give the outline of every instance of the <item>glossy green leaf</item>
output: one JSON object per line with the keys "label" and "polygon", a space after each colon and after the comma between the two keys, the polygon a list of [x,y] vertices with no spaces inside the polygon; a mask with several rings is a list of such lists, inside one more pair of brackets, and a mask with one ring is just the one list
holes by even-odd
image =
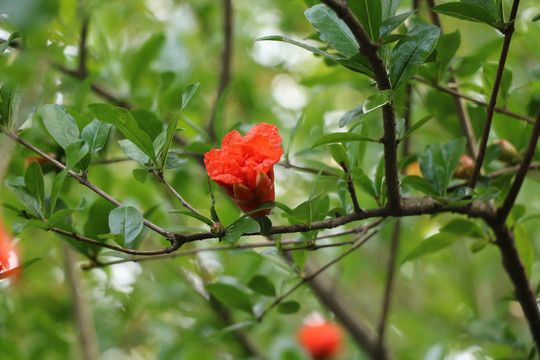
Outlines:
{"label": "glossy green leaf", "polygon": [[119,144],[123,152],[129,157],[142,165],[148,166],[150,160],[148,156],[139,148],[129,140],[125,139],[117,141]]}
{"label": "glossy green leaf", "polygon": [[414,189],[419,191],[427,195],[438,196],[439,192],[435,189],[433,187],[429,182],[422,178],[417,176],[412,175],[404,177],[401,181],[401,185],[405,186],[409,186]]}
{"label": "glossy green leaf", "polygon": [[241,237],[245,233],[254,233],[259,232],[260,228],[258,223],[253,219],[249,217],[244,217],[230,225],[227,229],[226,235],[222,239],[224,242],[233,243],[237,242]]}
{"label": "glossy green leaf", "polygon": [[431,236],[423,241],[418,245],[411,250],[405,257],[402,262],[403,263],[413,260],[421,256],[435,252],[445,248],[449,246],[455,242],[459,237],[458,235],[448,232],[442,232]]}
{"label": "glossy green leaf", "polygon": [[15,91],[15,86],[11,83],[7,82],[2,85],[0,89],[0,126],[9,127],[11,119],[12,103],[12,98]]}
{"label": "glossy green leaf", "polygon": [[363,113],[366,114],[375,110],[389,103],[392,99],[394,94],[393,91],[388,89],[389,90],[383,90],[376,93],[370,96],[364,101],[363,105]]}
{"label": "glossy green leaf", "polygon": [[11,42],[20,37],[20,33],[18,32],[13,32],[6,41],[1,42],[0,45],[0,56],[6,51],[9,46]]}
{"label": "glossy green leaf", "polygon": [[271,297],[276,295],[274,284],[270,280],[269,278],[261,275],[254,275],[247,284],[250,289],[260,294]]}
{"label": "glossy green leaf", "polygon": [[59,105],[53,104],[48,104],[41,107],[43,122],[49,133],[62,148],[66,149],[70,143],[80,140],[78,139],[80,134],[79,129],[75,120],[71,115],[67,113],[65,109]]}
{"label": "glossy green leaf", "polygon": [[349,6],[358,19],[369,36],[372,42],[378,42],[380,34],[380,28],[382,21],[382,7],[381,0],[353,0],[349,2]]}
{"label": "glossy green leaf", "polygon": [[141,232],[143,228],[143,216],[137,209],[131,206],[123,206],[113,209],[109,214],[109,226],[111,233],[123,235],[126,244],[120,244],[129,249],[133,249],[133,243],[136,238]]}
{"label": "glossy green leaf", "polygon": [[81,133],[81,138],[86,141],[89,146],[90,150],[90,154],[94,154],[100,150],[104,147],[107,141],[109,134],[110,130],[112,126],[111,124],[104,123],[96,119],[95,119],[84,127]]}
{"label": "glossy green leaf", "polygon": [[432,25],[422,25],[415,28],[410,37],[404,38],[398,42],[392,51],[390,58],[390,66],[389,73],[393,91],[397,89],[409,79],[417,73],[419,67],[428,57],[434,49],[440,34],[440,29]]}
{"label": "glossy green leaf", "polygon": [[347,168],[347,169],[351,169],[350,164],[350,163],[346,150],[343,145],[339,144],[332,144],[328,146],[331,154],[333,158],[336,162],[338,165],[342,166],[342,162]]}
{"label": "glossy green leaf", "polygon": [[277,309],[279,313],[284,314],[291,314],[295,313],[299,311],[301,307],[300,303],[299,303],[295,301],[287,301],[279,304]]}
{"label": "glossy green leaf", "polygon": [[415,11],[410,11],[387,19],[381,24],[380,33],[380,37],[383,38],[387,36],[388,35],[399,26],[405,22],[411,15],[415,13]]}
{"label": "glossy green leaf", "polygon": [[88,153],[90,149],[88,144],[83,140],[77,140],[68,145],[65,150],[66,154],[66,169],[70,170],[74,168]]}
{"label": "glossy green leaf", "polygon": [[496,17],[485,8],[474,4],[463,2],[450,2],[442,4],[433,7],[431,10],[437,13],[453,17],[464,20],[475,22],[485,23],[498,29],[502,29],[505,27],[500,22],[498,25]]}
{"label": "glossy green leaf", "polygon": [[4,183],[7,188],[14,193],[24,206],[34,214],[39,215],[43,220],[44,216],[42,205],[38,199],[33,195],[25,185],[23,177],[15,177],[4,180]]}
{"label": "glossy green leaf", "polygon": [[382,20],[385,21],[395,16],[400,4],[400,0],[381,0],[382,8]]}
{"label": "glossy green leaf", "polygon": [[260,232],[262,236],[267,236],[272,228],[272,222],[269,218],[268,216],[260,216],[253,219],[258,223],[260,228]]}
{"label": "glossy green leaf", "polygon": [[43,173],[41,167],[38,162],[34,161],[29,164],[26,170],[24,176],[24,181],[25,185],[28,190],[37,200],[40,206],[43,211],[43,207],[45,196],[44,184]]}
{"label": "glossy green leaf", "polygon": [[186,215],[194,218],[202,222],[203,222],[209,226],[211,226],[215,223],[212,220],[200,214],[187,210],[178,210],[174,209],[176,210],[171,210],[170,213],[176,213]]}
{"label": "glossy green leaf", "polygon": [[289,43],[302,48],[316,54],[324,57],[351,70],[361,73],[373,78],[374,75],[366,58],[362,55],[358,53],[348,58],[329,53],[307,44],[279,35],[274,35],[272,36],[267,36],[259,38],[255,41],[262,41],[266,40],[273,41],[279,41]]}
{"label": "glossy green leaf", "polygon": [[400,138],[400,142],[401,141],[405,139],[411,135],[422,126],[425,124],[435,116],[435,114],[431,114],[422,118],[411,126],[407,132]]}
{"label": "glossy green leaf", "polygon": [[140,129],[136,121],[132,115],[128,110],[106,104],[90,104],[88,106],[90,110],[97,119],[103,122],[111,124],[121,131],[128,140],[129,140],[142,151],[152,160],[154,164],[158,164],[156,157],[152,141],[147,133]]}
{"label": "glossy green leaf", "polygon": [[183,91],[182,94],[182,103],[181,110],[179,111],[183,112],[188,104],[195,93],[199,85],[198,81],[197,83],[193,83],[186,86]]}
{"label": "glossy green leaf", "polygon": [[457,30],[451,33],[442,35],[439,39],[436,48],[438,52],[437,60],[438,66],[438,78],[441,79],[455,55],[459,47],[461,40],[460,32]]}
{"label": "glossy green leaf", "polygon": [[358,106],[344,114],[340,119],[339,122],[339,127],[341,128],[357,120],[363,119],[362,118],[364,114],[363,109],[363,104],[359,106]]}
{"label": "glossy green leaf", "polygon": [[464,3],[467,3],[477,5],[484,8],[498,21],[503,20],[502,18],[502,14],[500,12],[500,6],[499,6],[501,2],[500,0],[460,0]]}
{"label": "glossy green leaf", "polygon": [[[497,98],[497,104],[502,107],[506,106],[508,99],[510,95],[510,90],[512,83],[513,78],[513,74],[511,70],[505,67],[501,81]],[[485,91],[486,95],[491,96],[498,68],[498,64],[492,63],[485,64],[482,68],[482,77]]]}
{"label": "glossy green leaf", "polygon": [[341,142],[360,141],[378,142],[380,141],[366,136],[353,133],[345,132],[341,132],[339,133],[333,133],[325,135],[317,140],[312,146],[312,149],[316,147],[321,145]]}
{"label": "glossy green leaf", "polygon": [[305,16],[318,33],[320,39],[327,43],[333,48],[345,56],[349,58],[353,56],[359,52],[358,44],[352,33],[345,23],[330,8],[323,4],[318,4],[306,10],[304,14]]}
{"label": "glossy green leaf", "polygon": [[206,290],[213,296],[224,304],[230,307],[245,311],[251,314],[252,312],[252,305],[249,296],[245,291],[238,287],[230,284],[220,283],[215,283],[206,285]]}

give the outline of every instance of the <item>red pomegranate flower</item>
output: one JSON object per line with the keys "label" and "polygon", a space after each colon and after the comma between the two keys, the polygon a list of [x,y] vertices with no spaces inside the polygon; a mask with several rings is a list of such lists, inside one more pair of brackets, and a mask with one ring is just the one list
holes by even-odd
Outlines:
{"label": "red pomegranate flower", "polygon": [[298,342],[304,347],[314,360],[326,360],[331,359],[338,354],[343,342],[343,329],[337,324],[323,321],[304,324],[298,331]]}
{"label": "red pomegranate flower", "polygon": [[18,275],[18,272],[8,275],[9,271],[15,269],[19,264],[19,258],[16,250],[14,246],[10,235],[7,230],[4,226],[0,220],[0,280],[4,277]]}
{"label": "red pomegranate flower", "polygon": [[[225,189],[227,193],[244,213],[250,212],[266,201],[274,201],[275,197],[273,165],[279,161],[283,152],[281,145],[282,139],[274,125],[262,123],[255,126],[243,137],[236,131],[232,131],[224,137],[221,149],[213,149],[206,153],[204,161],[209,177],[219,185]],[[251,215],[253,217],[267,215],[271,209],[266,209]]]}

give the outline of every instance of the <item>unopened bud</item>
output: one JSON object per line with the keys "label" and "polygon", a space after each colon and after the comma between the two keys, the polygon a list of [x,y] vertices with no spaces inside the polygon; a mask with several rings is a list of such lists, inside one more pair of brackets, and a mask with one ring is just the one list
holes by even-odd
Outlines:
{"label": "unopened bud", "polygon": [[215,236],[221,239],[221,238],[225,236],[226,232],[226,230],[224,226],[219,222],[216,222],[212,224],[211,229],[211,233]]}

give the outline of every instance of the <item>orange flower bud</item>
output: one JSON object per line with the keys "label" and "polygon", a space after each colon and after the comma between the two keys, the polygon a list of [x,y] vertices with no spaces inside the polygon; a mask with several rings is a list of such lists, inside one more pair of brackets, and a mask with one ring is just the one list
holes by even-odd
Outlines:
{"label": "orange flower bud", "polygon": [[499,160],[508,163],[515,163],[518,161],[519,157],[519,153],[515,147],[510,142],[505,139],[497,139],[493,141],[494,142],[492,143],[500,146],[502,150],[500,157],[499,155]]}
{"label": "orange flower bud", "polygon": [[[255,126],[243,137],[236,131],[229,132],[223,140],[221,149],[213,149],[205,154],[204,163],[210,178],[223,188],[241,210],[246,213],[254,210],[261,204],[267,201],[274,201],[275,197],[273,165],[278,162],[282,154],[281,143],[282,139],[275,126],[263,123]],[[256,217],[266,215],[270,212],[270,209],[258,211],[250,217]]]}
{"label": "orange flower bud", "polygon": [[297,334],[299,343],[304,347],[314,360],[327,360],[331,359],[338,354],[343,342],[343,330],[338,324],[330,323],[324,321],[304,324],[300,327]]}
{"label": "orange flower bud", "polygon": [[454,172],[454,177],[458,178],[459,179],[467,179],[471,177],[474,170],[475,164],[474,160],[469,156],[467,155],[461,155],[458,166],[456,168]]}
{"label": "orange flower bud", "polygon": [[[49,160],[40,156],[35,156],[37,157],[27,157],[25,160],[25,166],[28,166],[31,162],[36,161],[41,165],[45,164],[50,161]],[[55,158],[55,154],[53,153],[48,153],[49,156],[53,158]]]}
{"label": "orange flower bud", "polygon": [[422,177],[422,175],[418,161],[415,161],[411,163],[405,168],[405,174],[408,176],[415,176]]}

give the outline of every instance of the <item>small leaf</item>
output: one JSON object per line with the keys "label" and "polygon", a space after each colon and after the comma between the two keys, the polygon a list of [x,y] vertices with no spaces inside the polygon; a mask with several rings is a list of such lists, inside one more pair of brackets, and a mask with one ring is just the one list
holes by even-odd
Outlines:
{"label": "small leaf", "polygon": [[149,164],[150,159],[142,150],[135,145],[129,140],[124,139],[118,141],[118,142],[124,153],[132,159],[141,164],[145,166]]}
{"label": "small leaf", "polygon": [[39,201],[29,190],[25,185],[23,177],[15,177],[4,180],[4,183],[7,188],[14,193],[21,202],[24,205],[33,213],[39,216],[44,220],[43,208]]}
{"label": "small leaf", "polygon": [[224,242],[233,243],[237,242],[241,237],[245,233],[252,233],[259,232],[260,228],[258,223],[253,219],[249,217],[244,217],[230,225],[227,229],[226,235],[222,238]]}
{"label": "small leaf", "polygon": [[211,226],[215,223],[212,220],[200,214],[195,213],[191,211],[185,210],[171,210],[170,213],[176,213],[186,215],[194,218],[202,222],[203,222],[209,226]]}
{"label": "small leaf", "polygon": [[299,311],[301,306],[298,302],[294,301],[289,301],[278,304],[278,309],[277,309],[279,313],[284,314],[291,314],[295,313]]}
{"label": "small leaf", "polygon": [[109,227],[112,234],[122,234],[125,240],[125,245],[128,249],[132,249],[133,242],[143,229],[143,218],[141,213],[135,208],[131,206],[122,206],[112,210],[109,214]]}
{"label": "small leaf", "polygon": [[339,122],[339,127],[341,128],[357,120],[363,119],[362,118],[364,114],[363,111],[363,104],[359,106],[358,106],[344,114],[340,119]]}
{"label": "small leaf", "polygon": [[26,269],[37,262],[43,259],[44,258],[38,257],[36,258],[35,258],[28,260],[23,263],[21,267],[22,269]]}
{"label": "small leaf", "polygon": [[128,110],[106,104],[90,104],[88,107],[95,117],[100,121],[111,124],[120,130],[124,135],[130,141],[141,150],[152,160],[154,164],[158,164],[156,157],[154,148],[152,141],[147,133],[140,129],[136,121],[133,116]]}
{"label": "small leaf", "polygon": [[418,245],[411,250],[405,257],[402,262],[403,263],[413,260],[421,256],[431,253],[435,252],[449,246],[455,242],[460,236],[450,233],[438,233],[431,236],[423,241]]}
{"label": "small leaf", "polygon": [[390,67],[389,71],[392,88],[395,91],[400,86],[417,73],[419,66],[425,61],[435,48],[438,39],[440,35],[440,29],[433,25],[422,25],[415,28],[410,37],[401,39],[396,45],[392,51],[390,58]]}
{"label": "small leaf", "polygon": [[381,38],[383,38],[387,35],[389,34],[395,29],[406,21],[411,15],[415,13],[415,11],[411,11],[398,15],[394,16],[386,20],[381,24],[380,33]]}
{"label": "small leaf", "polygon": [[359,52],[358,44],[352,33],[346,24],[330,8],[323,4],[318,4],[306,10],[304,14],[307,19],[315,29],[319,35],[319,38],[327,43],[333,48],[349,58],[353,56]]}
{"label": "small leaf", "polygon": [[353,133],[345,132],[341,132],[339,133],[333,133],[325,135],[317,140],[312,146],[311,149],[321,145],[333,143],[344,142],[357,141],[361,141],[378,142],[380,141],[366,136]]}
{"label": "small leaf", "polygon": [[181,110],[179,111],[183,112],[183,111],[186,107],[195,93],[199,85],[198,81],[197,83],[193,83],[186,86],[182,93],[182,103]]}
{"label": "small leaf", "polygon": [[380,34],[380,30],[382,19],[382,6],[380,0],[357,0],[353,1],[349,1],[349,5],[351,9],[357,17],[368,34],[371,40],[376,43],[379,39]]}
{"label": "small leaf", "polygon": [[497,19],[485,8],[474,4],[462,2],[449,2],[432,7],[431,11],[445,15],[468,21],[484,23],[494,27],[499,30],[504,29],[504,25],[500,23],[497,23]]}
{"label": "small leaf", "polygon": [[400,142],[401,141],[405,139],[411,135],[411,134],[417,130],[422,126],[425,124],[435,116],[435,114],[431,114],[424,117],[411,126],[407,132],[400,138]]}
{"label": "small leaf", "polygon": [[247,284],[250,289],[258,293],[263,295],[272,297],[276,295],[275,287],[271,281],[267,277],[260,275],[254,275],[250,280],[248,284]]}
{"label": "small leaf", "polygon": [[366,114],[379,108],[389,103],[393,97],[393,90],[386,90],[380,91],[370,96],[364,101],[363,105],[363,113]]}
{"label": "small leaf", "polygon": [[72,169],[87,155],[89,151],[89,147],[87,143],[83,140],[77,140],[68,145],[65,150],[66,154],[66,169]]}
{"label": "small leaf", "polygon": [[401,181],[402,186],[409,186],[416,190],[417,190],[427,195],[437,196],[439,195],[438,191],[434,189],[431,183],[422,178],[417,176],[412,175],[404,177]]}
{"label": "small leaf", "polygon": [[261,235],[265,236],[268,235],[272,227],[272,223],[268,216],[261,216],[257,217],[253,220],[256,220],[260,227],[260,231]]}
{"label": "small leaf", "polygon": [[251,314],[252,312],[252,305],[248,294],[238,287],[230,284],[220,283],[212,283],[214,284],[209,284],[205,287],[208,292],[217,299],[224,304],[230,307],[245,311]]}
{"label": "small leaf", "polygon": [[5,82],[0,89],[0,126],[4,126],[9,127],[10,121],[11,121],[12,105],[13,94],[14,94],[16,87],[11,83]]}
{"label": "small leaf", "polygon": [[11,42],[20,37],[20,33],[18,32],[13,32],[5,42],[0,43],[0,55],[2,55],[9,46]]}
{"label": "small leaf", "polygon": [[81,138],[86,141],[90,148],[90,154],[94,154],[100,150],[104,147],[108,138],[109,133],[112,126],[111,124],[104,123],[96,119],[95,119],[84,127],[81,133]]}
{"label": "small leaf", "polygon": [[142,169],[138,168],[132,170],[132,174],[135,179],[142,184],[145,183],[148,178],[149,174],[149,171],[146,169]]}
{"label": "small leaf", "polygon": [[340,144],[332,144],[328,146],[331,154],[333,158],[336,162],[338,164],[341,166],[342,162],[349,170],[351,169],[350,164],[350,163],[346,150],[344,146]]}
{"label": "small leaf", "polygon": [[42,210],[45,197],[44,183],[43,174],[41,167],[37,161],[32,161],[29,165],[26,170],[24,176],[24,181],[25,185],[28,190],[38,201]]}
{"label": "small leaf", "polygon": [[67,113],[65,109],[59,105],[54,104],[42,105],[42,116],[43,122],[49,133],[62,148],[66,149],[69,144],[78,140],[79,140],[79,130],[75,120],[71,115]]}

